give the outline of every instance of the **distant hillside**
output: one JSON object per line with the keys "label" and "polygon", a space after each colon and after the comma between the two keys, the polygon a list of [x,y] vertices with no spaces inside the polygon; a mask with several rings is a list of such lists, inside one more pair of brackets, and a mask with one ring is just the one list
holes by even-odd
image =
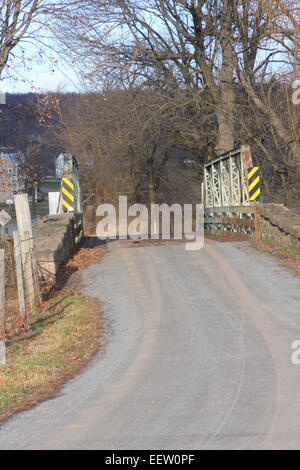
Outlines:
{"label": "distant hillside", "polygon": [[40,123],[37,109],[40,96],[36,94],[31,93],[27,94],[6,94],[6,104],[0,106],[0,146],[7,149],[21,152],[26,156],[29,163],[34,166],[37,172],[42,176],[51,175],[54,171],[54,162],[61,150],[60,146],[49,138],[49,133],[47,128]]}

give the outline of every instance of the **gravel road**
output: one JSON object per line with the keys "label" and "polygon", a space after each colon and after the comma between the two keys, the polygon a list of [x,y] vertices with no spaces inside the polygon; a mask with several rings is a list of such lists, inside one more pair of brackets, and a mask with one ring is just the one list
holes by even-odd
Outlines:
{"label": "gravel road", "polygon": [[300,337],[300,280],[282,267],[270,256],[256,251],[245,242],[223,243],[207,241],[202,252],[186,252],[182,244],[166,244],[162,246],[136,247],[127,242],[113,242],[100,265],[91,266],[81,274],[86,293],[102,300],[105,319],[105,331],[102,348],[94,361],[78,376],[67,384],[55,398],[41,404],[32,410],[15,416],[0,428],[0,449],[209,449],[300,448],[300,367],[292,364],[292,342]]}

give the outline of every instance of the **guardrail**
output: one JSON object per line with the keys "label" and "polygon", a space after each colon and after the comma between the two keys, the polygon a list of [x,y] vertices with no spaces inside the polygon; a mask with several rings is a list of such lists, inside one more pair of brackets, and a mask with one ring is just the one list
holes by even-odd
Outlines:
{"label": "guardrail", "polygon": [[245,233],[253,233],[255,230],[255,210],[254,206],[230,206],[228,207],[213,207],[205,209],[205,227],[207,230],[226,231]]}

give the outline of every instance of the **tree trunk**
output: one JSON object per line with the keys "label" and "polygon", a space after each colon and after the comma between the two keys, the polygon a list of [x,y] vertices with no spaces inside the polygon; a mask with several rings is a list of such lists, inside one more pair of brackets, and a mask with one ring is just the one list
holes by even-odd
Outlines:
{"label": "tree trunk", "polygon": [[234,110],[235,98],[233,86],[234,62],[232,47],[232,4],[231,0],[228,0],[224,2],[222,14],[221,25],[222,23],[220,42],[222,50],[222,64],[219,77],[221,90],[220,103],[217,103],[217,110],[216,112],[218,124],[218,139],[216,147],[216,151],[218,155],[228,152],[234,148],[235,139],[234,138]]}
{"label": "tree trunk", "polygon": [[216,147],[216,153],[219,155],[231,151],[234,147],[234,138],[233,119],[232,114],[231,116],[227,109],[223,111],[217,111],[218,131],[218,139]]}
{"label": "tree trunk", "polygon": [[149,192],[149,196],[150,204],[155,204],[155,189],[153,173],[153,162],[149,162],[148,170],[148,174]]}

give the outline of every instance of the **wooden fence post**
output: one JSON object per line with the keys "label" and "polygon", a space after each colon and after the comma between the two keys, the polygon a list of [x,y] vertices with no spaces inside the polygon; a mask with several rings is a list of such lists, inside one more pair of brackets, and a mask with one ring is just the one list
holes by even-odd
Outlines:
{"label": "wooden fence post", "polygon": [[39,274],[39,268],[38,263],[36,257],[35,251],[33,248],[31,251],[32,263],[33,275],[34,287],[36,303],[38,305],[40,305],[42,301],[40,289]]}
{"label": "wooden fence post", "polygon": [[15,264],[16,268],[17,286],[18,291],[19,311],[22,316],[23,314],[24,320],[26,317],[25,299],[24,290],[24,283],[22,265],[21,249],[21,245],[20,236],[18,231],[13,231],[14,252]]}
{"label": "wooden fence post", "polygon": [[256,242],[259,242],[260,237],[259,234],[259,230],[258,213],[258,209],[256,203],[254,206],[254,216],[255,232],[255,236]]}
{"label": "wooden fence post", "polygon": [[0,336],[5,330],[5,252],[2,248],[0,251]]}
{"label": "wooden fence post", "polygon": [[14,282],[15,286],[17,286],[16,266],[15,260],[14,247],[14,242],[10,237],[7,241],[7,242],[9,249],[11,261],[12,271]]}
{"label": "wooden fence post", "polygon": [[28,194],[19,194],[14,196],[15,209],[16,213],[17,223],[19,233],[21,241],[24,239],[25,232],[29,232],[29,237],[25,237],[30,239],[30,245],[33,249],[33,241],[32,226],[30,210],[28,198]]}
{"label": "wooden fence post", "polygon": [[35,297],[34,281],[32,267],[32,254],[30,234],[27,230],[24,233],[24,239],[20,241],[24,245],[24,249],[20,251],[23,253],[24,259],[24,263],[23,265],[25,282],[26,294],[28,298],[31,314],[35,315],[36,312]]}
{"label": "wooden fence post", "polygon": [[29,303],[31,313],[34,315],[36,312],[35,289],[35,281],[33,273],[33,264],[32,253],[34,244],[33,239],[31,216],[28,198],[28,194],[19,194],[14,196],[14,200],[16,213],[17,223],[21,246],[21,253],[25,285],[25,293]]}

